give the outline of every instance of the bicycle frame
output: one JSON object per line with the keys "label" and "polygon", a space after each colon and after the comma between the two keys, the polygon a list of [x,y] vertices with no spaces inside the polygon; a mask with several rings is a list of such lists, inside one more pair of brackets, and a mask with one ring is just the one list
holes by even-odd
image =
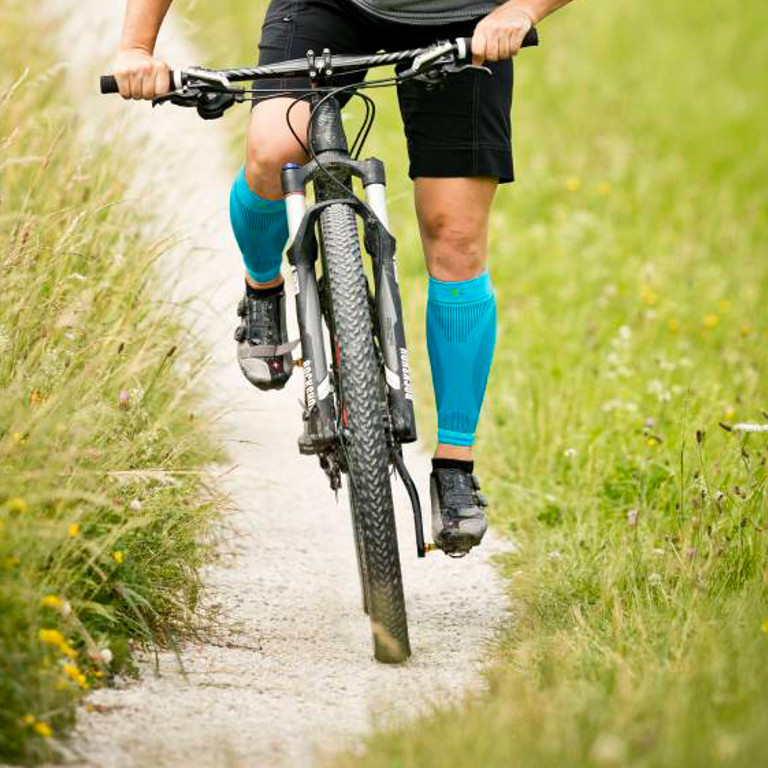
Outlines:
{"label": "bicycle frame", "polygon": [[[282,181],[287,210],[290,243],[288,257],[293,275],[304,372],[306,433],[300,442],[301,453],[324,454],[330,450],[337,439],[337,422],[323,337],[321,305],[315,265],[318,254],[315,225],[322,210],[327,206],[341,202],[353,209],[363,222],[365,248],[372,259],[374,279],[374,325],[383,361],[392,439],[399,444],[416,441],[417,437],[411,382],[399,287],[396,273],[395,240],[389,230],[384,165],[375,158],[358,161],[351,158],[342,124],[340,107],[335,97],[323,98],[318,94],[311,97],[310,103],[316,114],[311,123],[310,145],[313,149],[313,157],[303,168],[291,163],[283,168]],[[352,177],[361,179],[365,190],[365,204],[352,194]],[[316,198],[314,205],[306,207],[306,186],[313,182]],[[349,197],[339,196],[337,189],[349,189]]]}

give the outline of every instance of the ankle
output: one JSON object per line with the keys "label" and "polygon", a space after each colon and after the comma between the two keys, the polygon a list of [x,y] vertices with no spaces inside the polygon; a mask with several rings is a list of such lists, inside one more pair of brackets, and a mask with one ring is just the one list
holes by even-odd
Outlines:
{"label": "ankle", "polygon": [[282,274],[278,274],[278,276],[271,280],[266,282],[258,282],[251,277],[247,272],[245,278],[246,286],[255,291],[259,291],[279,287],[283,285],[284,281]]}
{"label": "ankle", "polygon": [[471,446],[461,446],[444,443],[438,443],[437,447],[434,454],[434,459],[450,459],[468,462],[473,462],[473,450]]}

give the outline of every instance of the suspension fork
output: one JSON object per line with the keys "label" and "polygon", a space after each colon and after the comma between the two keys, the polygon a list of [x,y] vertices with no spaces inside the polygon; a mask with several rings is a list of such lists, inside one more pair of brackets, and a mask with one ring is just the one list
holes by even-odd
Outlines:
{"label": "suspension fork", "polygon": [[[319,447],[329,445],[335,435],[335,414],[323,338],[319,293],[315,269],[317,245],[314,235],[314,224],[321,209],[327,204],[338,201],[350,205],[364,221],[366,250],[372,256],[379,342],[382,352],[390,415],[395,439],[400,443],[416,441],[416,430],[411,381],[395,258],[395,240],[389,231],[384,166],[375,158],[359,161],[350,158],[338,103],[331,97],[320,104],[312,124],[312,146],[318,158],[301,168],[295,164],[285,165],[282,178],[287,210],[290,242],[288,256],[293,272],[303,359],[306,412],[309,435],[314,446],[299,446],[313,454]],[[367,207],[352,195],[351,180],[352,175],[360,177],[366,190]],[[306,184],[314,181],[317,201],[309,210],[306,205]],[[347,188],[349,199],[343,194]]]}
{"label": "suspension fork", "polygon": [[367,173],[363,178],[367,202],[377,221],[375,226],[366,228],[366,248],[372,257],[380,346],[384,360],[384,370],[394,435],[399,443],[414,442],[417,438],[410,368],[406,342],[401,298],[397,276],[396,251],[396,242],[390,231],[386,197],[385,173],[383,164],[377,158],[364,161],[368,166]]}
{"label": "suspension fork", "polygon": [[[317,244],[314,235],[314,219],[307,217],[306,186],[315,176],[293,162],[283,167],[282,179],[289,233],[288,259],[292,272],[301,345],[305,398],[305,432],[299,442],[300,451],[304,453],[321,453],[332,445],[336,436],[336,416],[328,364],[325,349],[320,298],[316,272]],[[318,155],[332,150],[347,153],[347,142],[341,123],[339,106],[335,99],[328,99],[321,107],[312,124],[311,145]],[[320,97],[316,94],[311,101],[311,108],[317,106]]]}

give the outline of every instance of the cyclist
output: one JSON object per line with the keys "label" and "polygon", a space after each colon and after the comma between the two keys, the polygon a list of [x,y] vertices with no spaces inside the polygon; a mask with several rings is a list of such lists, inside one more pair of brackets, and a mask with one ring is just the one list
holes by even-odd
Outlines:
{"label": "cyclist", "polygon": [[[493,77],[471,70],[450,78],[444,90],[430,91],[413,80],[399,85],[398,97],[406,134],[417,215],[429,278],[426,333],[438,418],[438,436],[431,477],[433,533],[437,546],[465,551],[480,543],[487,527],[484,501],[475,475],[472,448],[492,360],[496,336],[496,300],[486,262],[489,212],[498,184],[513,181],[510,116],[513,79],[512,60],[530,28],[570,0],[271,0],[261,31],[259,64],[303,57],[309,49],[344,54],[423,47],[440,38],[472,37],[473,62],[487,64]],[[246,378],[260,390],[281,389],[294,369],[287,339],[284,287],[280,269],[288,234],[280,171],[286,162],[306,162],[303,150],[287,126],[286,113],[292,98],[255,99],[247,137],[245,162],[232,187],[230,205],[231,224],[245,263],[245,294],[237,309],[241,322],[235,334],[239,364]],[[168,64],[153,57],[156,38],[172,0],[128,0],[124,26],[114,71],[123,98],[149,99],[170,89]],[[305,136],[310,107],[303,101],[290,112],[294,129]],[[262,81],[263,87],[282,88],[307,84],[300,81]],[[282,345],[286,353],[264,358],[263,349]]]}

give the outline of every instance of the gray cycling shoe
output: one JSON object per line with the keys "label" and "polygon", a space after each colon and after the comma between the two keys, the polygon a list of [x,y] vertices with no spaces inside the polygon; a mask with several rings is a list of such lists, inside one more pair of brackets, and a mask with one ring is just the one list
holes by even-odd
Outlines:
{"label": "gray cycling shoe", "polygon": [[278,289],[261,297],[248,291],[238,304],[237,313],[241,320],[241,325],[235,330],[235,339],[237,343],[237,357],[242,371],[248,381],[258,388],[264,390],[280,389],[284,387],[293,372],[292,351],[299,342],[288,342],[284,289],[282,285]]}
{"label": "gray cycling shoe", "polygon": [[487,529],[486,509],[488,505],[487,500],[479,493],[480,485],[476,476],[466,469],[455,467],[434,467],[431,475],[430,482],[432,509],[432,528],[435,545],[449,555],[460,556],[467,554],[473,547],[479,545]]}

